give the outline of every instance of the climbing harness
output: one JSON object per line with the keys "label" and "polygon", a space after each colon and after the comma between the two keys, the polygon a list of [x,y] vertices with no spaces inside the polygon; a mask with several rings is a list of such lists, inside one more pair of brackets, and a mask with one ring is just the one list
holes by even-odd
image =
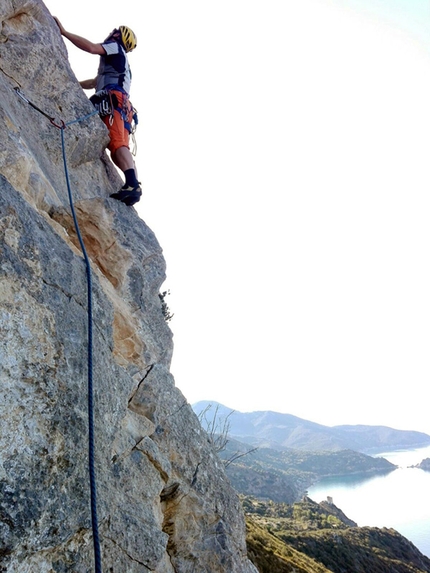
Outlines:
{"label": "climbing harness", "polygon": [[89,98],[101,117],[110,116],[110,124],[112,125],[114,109],[118,109],[118,99],[116,95],[110,91],[106,90],[102,90],[97,92]]}
{"label": "climbing harness", "polygon": [[137,151],[137,146],[135,136],[138,123],[138,113],[129,100],[128,95],[121,90],[123,94],[123,98],[122,105],[119,104],[119,100],[113,90],[105,89],[97,92],[89,98],[97,111],[101,118],[109,117],[109,124],[112,126],[114,118],[114,110],[119,112],[124,123],[125,128],[130,134],[133,144],[133,148],[131,152],[135,157]]}
{"label": "climbing harness", "polygon": [[90,489],[91,513],[94,551],[95,573],[102,573],[100,543],[98,527],[97,510],[97,498],[94,456],[94,426],[93,383],[93,360],[92,297],[92,283],[90,262],[87,253],[80,231],[75,211],[71,189],[66,156],[65,147],[64,130],[69,126],[73,124],[82,122],[96,114],[97,110],[87,115],[72,121],[65,123],[64,121],[58,122],[27,99],[18,88],[14,88],[18,96],[33,108],[47,118],[53,126],[57,127],[61,132],[62,153],[69,201],[75,227],[83,255],[86,267],[87,282],[88,318],[88,442]]}

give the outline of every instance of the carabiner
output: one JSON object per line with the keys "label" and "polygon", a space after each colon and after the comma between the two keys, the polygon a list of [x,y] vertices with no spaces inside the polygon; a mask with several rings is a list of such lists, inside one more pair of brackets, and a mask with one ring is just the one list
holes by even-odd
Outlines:
{"label": "carabiner", "polygon": [[62,130],[66,128],[66,125],[64,121],[63,120],[59,120],[62,122],[60,124],[56,123],[55,118],[56,117],[51,117],[53,118],[48,118],[50,119],[50,123],[54,126]]}

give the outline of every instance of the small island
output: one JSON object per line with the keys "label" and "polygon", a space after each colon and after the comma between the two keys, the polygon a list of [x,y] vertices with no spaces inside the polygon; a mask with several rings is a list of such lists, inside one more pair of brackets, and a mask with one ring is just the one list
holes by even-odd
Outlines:
{"label": "small island", "polygon": [[430,471],[430,458],[425,458],[418,464],[410,467],[417,468],[427,471]]}

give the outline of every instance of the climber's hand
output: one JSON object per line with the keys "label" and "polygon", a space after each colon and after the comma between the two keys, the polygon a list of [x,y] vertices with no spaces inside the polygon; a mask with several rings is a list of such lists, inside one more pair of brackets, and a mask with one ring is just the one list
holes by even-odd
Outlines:
{"label": "climber's hand", "polygon": [[54,19],[57,24],[60,31],[61,35],[64,35],[66,31],[57,17],[53,16]]}

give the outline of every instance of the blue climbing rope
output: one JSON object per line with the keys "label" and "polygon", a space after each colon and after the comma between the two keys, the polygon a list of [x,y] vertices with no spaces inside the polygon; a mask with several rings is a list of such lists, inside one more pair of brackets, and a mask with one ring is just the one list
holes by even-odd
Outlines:
{"label": "blue climbing rope", "polygon": [[94,550],[95,573],[102,573],[100,542],[98,529],[97,508],[97,493],[96,486],[94,444],[94,417],[93,394],[93,345],[92,312],[92,289],[91,266],[80,231],[75,211],[71,189],[66,156],[65,147],[64,131],[67,126],[87,120],[94,115],[98,114],[97,110],[84,116],[66,123],[62,120],[58,121],[42,110],[26,98],[26,96],[16,86],[14,89],[17,95],[34,109],[47,118],[53,126],[57,127],[61,132],[62,153],[69,200],[71,210],[76,231],[86,265],[88,310],[88,441],[90,489],[91,515]]}
{"label": "blue climbing rope", "polygon": [[83,239],[81,235],[73,201],[68,170],[65,148],[64,130],[66,126],[86,120],[98,111],[67,123],[60,127],[61,135],[62,151],[69,201],[75,227],[76,231],[84,258],[86,267],[87,284],[88,332],[88,439],[89,469],[91,501],[91,514],[93,538],[94,549],[95,569],[95,573],[102,573],[100,543],[98,527],[97,510],[97,495],[94,457],[94,417],[93,394],[93,362],[92,358],[93,352],[92,306],[92,282],[91,267]]}

